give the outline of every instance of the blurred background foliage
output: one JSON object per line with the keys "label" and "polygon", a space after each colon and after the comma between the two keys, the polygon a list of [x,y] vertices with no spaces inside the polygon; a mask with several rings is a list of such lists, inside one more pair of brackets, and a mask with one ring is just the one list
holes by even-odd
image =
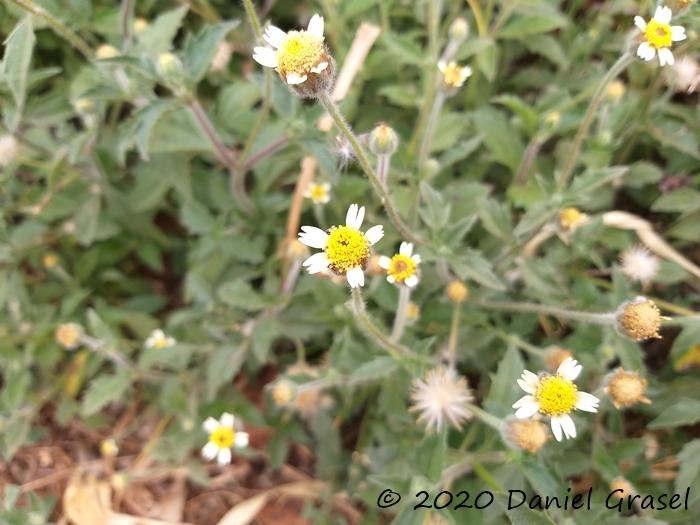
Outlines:
{"label": "blurred background foliage", "polygon": [[[293,442],[313,452],[312,477],[327,482],[321,506],[306,505],[312,523],[345,523],[330,507],[331,494],[345,489],[367,523],[391,522],[393,514],[379,514],[375,497],[386,486],[406,495],[438,485],[447,467],[464,468],[451,489],[472,492],[503,487],[555,495],[594,487],[599,500],[615,478],[626,477],[642,494],[679,491],[698,482],[700,325],[692,314],[700,301],[697,276],[666,260],[654,281],[642,289],[619,272],[618,254],[639,241],[634,232],[605,227],[599,214],[620,209],[645,217],[674,248],[697,263],[700,211],[697,95],[678,85],[678,71],[637,60],[603,98],[570,185],[559,187],[555,181],[600,78],[634,39],[632,17],[653,12],[651,2],[527,1],[482,2],[480,18],[462,1],[433,2],[425,0],[289,1],[260,3],[261,17],[286,30],[304,26],[315,11],[325,15],[327,44],[341,65],[361,22],[375,23],[382,31],[341,106],[356,132],[367,133],[380,121],[394,127],[401,141],[389,178],[389,191],[407,222],[424,238],[421,282],[411,298],[421,310],[402,340],[428,363],[442,358],[454,309],[443,291],[450,275],[468,282],[472,298],[521,300],[589,311],[610,311],[641,292],[658,299],[663,311],[684,317],[662,331],[663,338],[638,345],[611,330],[530,314],[498,313],[464,303],[459,330],[458,369],[468,378],[478,403],[499,418],[511,414],[522,369],[545,369],[546,347],[567,347],[584,366],[583,390],[594,391],[609,370],[621,365],[648,378],[651,403],[620,412],[605,400],[597,417],[577,417],[578,439],[548,444],[536,455],[509,450],[496,432],[476,420],[446,436],[426,434],[406,409],[411,380],[425,372],[395,363],[354,327],[344,285],[302,274],[290,294],[279,290],[294,260],[284,234],[303,157],[317,159],[316,178],[332,183],[332,201],[320,212],[306,203],[300,223],[325,227],[341,223],[350,202],[368,207],[368,223],[386,226],[378,251],[389,256],[401,241],[361,172],[339,149],[335,134],[317,129],[321,106],[299,99],[250,59],[254,38],[241,4],[225,0],[161,1],[44,0],[35,2],[71,33],[67,37],[41,13],[30,14],[13,0],[0,4],[0,31],[6,37],[0,79],[3,134],[15,136],[18,150],[3,158],[0,191],[0,360],[2,370],[0,450],[7,465],[23,447],[46,442],[77,419],[100,438],[127,439],[157,421],[163,423],[147,453],[163,465],[185,465],[192,484],[207,485],[210,477],[195,452],[204,444],[200,424],[206,416],[232,411],[250,428],[265,430],[243,457],[262,455],[269,470],[289,462]],[[471,29],[455,58],[475,71],[463,88],[445,103],[425,166],[417,166],[417,119],[425,109],[451,22],[465,16]],[[499,503],[481,511],[441,511],[448,523],[617,523],[623,518],[599,505],[590,513],[508,511]],[[364,289],[369,310],[380,326],[391,326],[398,292],[375,274]],[[591,220],[573,232],[559,230],[528,257],[522,254],[527,243],[569,205],[585,211]],[[230,153],[251,200],[249,211],[232,197],[230,167],[201,125],[201,109]],[[32,498],[13,510],[6,483],[6,522],[21,524],[27,507],[49,521],[55,498]],[[281,408],[271,399],[269,388],[283,380],[320,385]],[[90,343],[68,352],[53,339],[57,326],[68,321],[82,325]],[[696,58],[697,8],[693,5],[675,21],[686,26],[690,38],[673,49],[677,57]],[[632,523],[689,523],[690,515],[667,510],[629,518]],[[178,341],[169,349],[144,348],[144,339],[159,327]],[[396,507],[396,523],[423,523],[428,517],[407,505]],[[223,42],[230,44],[231,62],[211,67]],[[121,413],[137,405],[138,413],[124,429],[115,425]],[[173,52],[182,68],[166,69],[158,57]],[[84,444],[81,457],[97,457],[96,444]],[[680,457],[668,473],[658,462]],[[697,513],[700,494],[694,490],[691,503]]]}

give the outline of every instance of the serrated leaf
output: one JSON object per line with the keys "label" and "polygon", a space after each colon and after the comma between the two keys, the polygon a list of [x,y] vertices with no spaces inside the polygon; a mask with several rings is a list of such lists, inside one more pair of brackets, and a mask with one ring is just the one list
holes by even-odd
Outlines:
{"label": "serrated leaf", "polygon": [[498,162],[508,167],[513,174],[516,172],[524,153],[524,147],[519,136],[502,113],[492,108],[485,107],[475,111],[472,116],[476,127],[484,138],[484,143],[496,162]]}
{"label": "serrated leaf", "polygon": [[208,399],[214,399],[220,387],[232,380],[235,375],[239,372],[245,360],[247,354],[244,347],[225,346],[218,349],[210,355],[207,361],[206,371],[207,383],[206,381]]}
{"label": "serrated leaf", "polygon": [[468,251],[462,258],[451,261],[452,268],[459,277],[464,280],[471,279],[487,287],[501,291],[506,289],[505,285],[499,277],[493,271],[491,263],[482,256],[477,251]]}
{"label": "serrated leaf", "polygon": [[91,382],[83,399],[81,410],[82,414],[86,416],[92,415],[108,404],[116,401],[123,400],[127,391],[131,385],[131,377],[126,373],[123,372],[112,375],[103,375],[98,377]]}
{"label": "serrated leaf", "polygon": [[172,42],[181,26],[183,20],[189,9],[187,4],[159,15],[143,32],[138,35],[138,49],[153,56],[170,51],[172,47]]}
{"label": "serrated leaf", "polygon": [[531,14],[518,16],[509,22],[499,33],[499,37],[507,39],[519,39],[533,35],[544,33],[563,27],[567,25],[567,19],[558,13],[553,12],[545,14]]}
{"label": "serrated leaf", "polygon": [[381,356],[365,363],[364,363],[351,373],[350,377],[351,381],[370,381],[389,376],[395,371],[397,366],[394,360],[385,356]]}
{"label": "serrated leaf", "polygon": [[419,212],[425,224],[435,231],[444,228],[449,219],[450,210],[450,206],[446,204],[442,195],[425,182],[420,182],[420,192],[422,200],[425,202],[425,208],[419,208]]}
{"label": "serrated leaf", "polygon": [[220,44],[224,39],[228,33],[240,24],[240,20],[234,20],[207,26],[195,37],[190,41],[184,51],[184,63],[188,76],[188,82],[197,83],[207,72]]}
{"label": "serrated leaf", "polygon": [[511,346],[506,352],[500,361],[497,370],[495,374],[490,374],[491,380],[491,384],[487,398],[484,401],[484,407],[498,417],[502,417],[512,413],[512,403],[518,399],[519,394],[523,394],[517,384],[517,380],[521,375],[525,367],[524,363],[520,355],[516,349]]}
{"label": "serrated leaf", "polygon": [[700,477],[700,439],[694,439],[684,445],[682,449],[677,456],[680,467],[675,483],[675,492],[680,493],[686,490],[686,487],[697,486],[698,477]]}
{"label": "serrated leaf", "polygon": [[268,303],[261,296],[258,292],[254,291],[252,287],[246,282],[242,280],[238,280],[225,283],[218,288],[218,296],[222,301],[230,306],[238,308],[247,311],[255,311],[264,308]]}

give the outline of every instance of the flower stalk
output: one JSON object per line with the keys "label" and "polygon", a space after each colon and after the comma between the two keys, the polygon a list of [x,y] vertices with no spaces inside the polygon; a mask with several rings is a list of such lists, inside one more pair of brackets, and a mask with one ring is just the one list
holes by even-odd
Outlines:
{"label": "flower stalk", "polygon": [[407,308],[410,300],[411,290],[408,286],[400,286],[398,292],[399,292],[398,299],[397,308],[390,340],[395,342],[400,340],[404,332],[407,319]]}
{"label": "flower stalk", "polygon": [[604,313],[599,313],[576,311],[550,305],[522,302],[500,301],[475,300],[470,303],[478,307],[493,310],[512,312],[522,312],[548,315],[573,321],[578,321],[591,324],[610,326],[615,325],[616,321],[616,316],[614,312]]}

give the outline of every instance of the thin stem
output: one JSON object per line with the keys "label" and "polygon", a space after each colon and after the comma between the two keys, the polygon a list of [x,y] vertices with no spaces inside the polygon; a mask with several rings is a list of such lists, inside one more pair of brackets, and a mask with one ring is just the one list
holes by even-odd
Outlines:
{"label": "thin stem", "polygon": [[488,32],[488,28],[483,13],[479,4],[478,0],[467,0],[473,14],[477,28],[477,32],[480,37],[485,36]]}
{"label": "thin stem", "polygon": [[477,406],[467,403],[465,403],[465,407],[471,412],[480,420],[487,425],[491,427],[499,432],[502,424],[502,420],[496,417]]}
{"label": "thin stem", "polygon": [[407,317],[407,308],[409,303],[411,292],[410,288],[407,286],[400,286],[396,313],[395,315],[393,327],[390,340],[395,342],[400,340],[403,334],[405,328]]}
{"label": "thin stem", "polygon": [[424,134],[420,144],[418,163],[418,169],[419,173],[422,173],[432,145],[432,140],[434,136],[437,125],[438,119],[446,98],[444,91],[439,90],[433,101],[433,104],[428,119]]}
{"label": "thin stem", "polygon": [[573,172],[576,166],[583,141],[593,121],[596,112],[604,97],[607,85],[619,75],[632,61],[634,57],[628,52],[624,52],[602,79],[591,100],[587,110],[572,143],[562,169],[559,173],[557,179],[557,185],[558,189],[562,189],[566,187]]}
{"label": "thin stem", "polygon": [[389,172],[391,159],[391,155],[381,154],[377,156],[377,165],[376,172],[379,179],[382,184],[386,187]]}
{"label": "thin stem", "polygon": [[121,29],[123,41],[124,42],[123,49],[126,50],[130,48],[131,44],[131,35],[133,16],[134,4],[133,0],[122,0],[121,9]]}
{"label": "thin stem", "polygon": [[595,313],[570,310],[550,305],[522,302],[500,301],[477,300],[470,302],[475,306],[486,309],[513,312],[524,312],[549,315],[570,320],[602,325],[614,325],[616,321],[615,313]]}
{"label": "thin stem", "polygon": [[258,17],[254,6],[251,0],[243,0],[244,7],[250,24],[257,40],[262,40],[263,32],[261,23]]}
{"label": "thin stem", "polygon": [[410,229],[402,220],[392,202],[386,187],[382,185],[370,162],[367,154],[364,148],[345,120],[338,107],[327,92],[322,92],[319,96],[319,100],[333,120],[341,133],[349,142],[358,161],[363,170],[367,175],[375,191],[378,195],[392,223],[403,237],[407,240],[417,244],[423,242],[413,234]]}
{"label": "thin stem", "polygon": [[249,171],[257,162],[274,153],[288,144],[290,140],[289,136],[283,135],[258,151],[252,155],[246,161],[243,167],[244,171]]}
{"label": "thin stem", "polygon": [[265,68],[264,73],[264,84],[262,98],[262,103],[258,117],[253,127],[239,156],[239,168],[245,165],[248,156],[265,122],[269,116],[271,108],[272,71],[268,68]]}
{"label": "thin stem", "polygon": [[350,304],[353,315],[358,325],[365,333],[365,334],[379,346],[385,350],[396,360],[400,360],[402,356],[407,356],[413,353],[403,346],[390,340],[372,321],[367,314],[360,288],[352,288],[351,293],[352,299]]}
{"label": "thin stem", "polygon": [[459,331],[459,325],[461,310],[460,305],[454,303],[448,343],[448,354],[449,366],[454,369],[456,366],[456,353]]}
{"label": "thin stem", "polygon": [[235,155],[225,144],[220,136],[198,100],[193,98],[188,101],[188,107],[195,118],[199,126],[202,131],[210,141],[220,162],[226,166],[229,172],[231,193],[234,199],[245,213],[250,215],[254,210],[254,206],[247,194],[244,178],[245,172],[237,169],[236,164],[237,159]]}
{"label": "thin stem", "polygon": [[31,0],[8,0],[18,6],[43,20],[57,33],[67,41],[89,60],[92,59],[92,50],[88,44],[79,36],[73,31],[52,15],[42,7],[36,4]]}

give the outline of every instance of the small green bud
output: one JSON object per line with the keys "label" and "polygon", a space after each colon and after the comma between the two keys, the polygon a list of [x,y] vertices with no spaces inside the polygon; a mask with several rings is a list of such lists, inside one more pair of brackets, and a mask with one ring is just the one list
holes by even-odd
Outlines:
{"label": "small green bud", "polygon": [[469,31],[469,26],[466,20],[462,17],[458,17],[453,20],[450,26],[448,32],[449,39],[456,42],[460,43],[464,41],[468,37]]}
{"label": "small green bud", "polygon": [[369,136],[368,143],[369,149],[376,155],[392,155],[397,150],[399,141],[397,134],[391,127],[383,123],[379,123],[372,131]]}
{"label": "small green bud", "polygon": [[171,89],[178,96],[186,93],[185,82],[185,74],[183,65],[179,58],[172,53],[167,52],[159,55],[157,61],[156,68],[157,72],[167,87]]}

